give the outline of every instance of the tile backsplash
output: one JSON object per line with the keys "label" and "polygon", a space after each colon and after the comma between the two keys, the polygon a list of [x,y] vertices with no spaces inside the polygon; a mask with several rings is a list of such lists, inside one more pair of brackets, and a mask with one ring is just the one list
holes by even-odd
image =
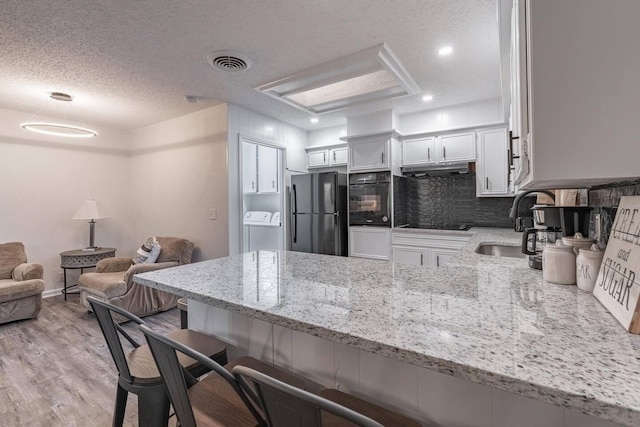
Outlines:
{"label": "tile backsplash", "polygon": [[489,227],[513,227],[514,222],[508,215],[514,199],[510,197],[480,198],[476,197],[476,182],[475,173],[468,173],[417,178],[413,177],[404,178],[406,182],[406,198],[402,198],[406,203],[407,223],[412,227],[421,228],[455,228],[462,224]]}
{"label": "tile backsplash", "polygon": [[640,195],[640,180],[633,181],[614,184],[607,186],[592,187],[589,191],[589,205],[593,207],[591,213],[590,236],[595,236],[595,231],[596,215],[600,215],[601,227],[601,235],[598,242],[601,247],[604,247],[608,241],[610,232],[617,210],[621,197],[626,196],[635,196]]}

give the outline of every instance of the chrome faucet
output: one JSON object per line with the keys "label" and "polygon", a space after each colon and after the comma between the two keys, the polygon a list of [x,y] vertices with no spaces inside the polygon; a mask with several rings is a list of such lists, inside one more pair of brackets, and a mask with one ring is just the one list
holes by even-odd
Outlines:
{"label": "chrome faucet", "polygon": [[521,217],[519,217],[520,203],[523,198],[528,195],[532,193],[542,193],[547,195],[553,199],[555,203],[555,195],[551,191],[545,190],[530,190],[519,193],[514,200],[511,208],[509,212],[509,218],[516,218],[515,225],[515,231],[524,231],[523,221]]}

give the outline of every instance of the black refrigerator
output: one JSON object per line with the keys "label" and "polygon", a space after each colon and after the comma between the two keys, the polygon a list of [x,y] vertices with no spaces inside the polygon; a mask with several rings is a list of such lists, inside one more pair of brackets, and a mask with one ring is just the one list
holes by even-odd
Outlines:
{"label": "black refrigerator", "polygon": [[291,179],[290,202],[290,250],[294,251],[323,254],[347,256],[348,249],[347,192],[347,175],[336,172],[327,172],[298,175],[293,175]]}

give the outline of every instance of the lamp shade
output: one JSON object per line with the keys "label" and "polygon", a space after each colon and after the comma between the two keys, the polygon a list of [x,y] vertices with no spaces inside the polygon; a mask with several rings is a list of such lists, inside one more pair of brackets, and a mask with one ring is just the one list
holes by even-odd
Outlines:
{"label": "lamp shade", "polygon": [[94,220],[99,219],[110,218],[110,216],[106,209],[102,203],[93,199],[85,200],[78,210],[71,219],[86,220]]}

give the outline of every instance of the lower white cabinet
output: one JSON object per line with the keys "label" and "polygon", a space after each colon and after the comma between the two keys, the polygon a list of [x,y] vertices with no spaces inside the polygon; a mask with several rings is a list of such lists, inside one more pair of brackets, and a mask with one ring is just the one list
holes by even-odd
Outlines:
{"label": "lower white cabinet", "polygon": [[437,267],[443,266],[450,262],[455,256],[458,250],[467,243],[471,236],[460,234],[455,234],[420,232],[410,232],[397,230],[392,232],[392,260],[397,263]]}
{"label": "lower white cabinet", "polygon": [[366,258],[384,260],[390,260],[390,245],[391,229],[382,227],[349,227],[349,256],[354,257]]}

